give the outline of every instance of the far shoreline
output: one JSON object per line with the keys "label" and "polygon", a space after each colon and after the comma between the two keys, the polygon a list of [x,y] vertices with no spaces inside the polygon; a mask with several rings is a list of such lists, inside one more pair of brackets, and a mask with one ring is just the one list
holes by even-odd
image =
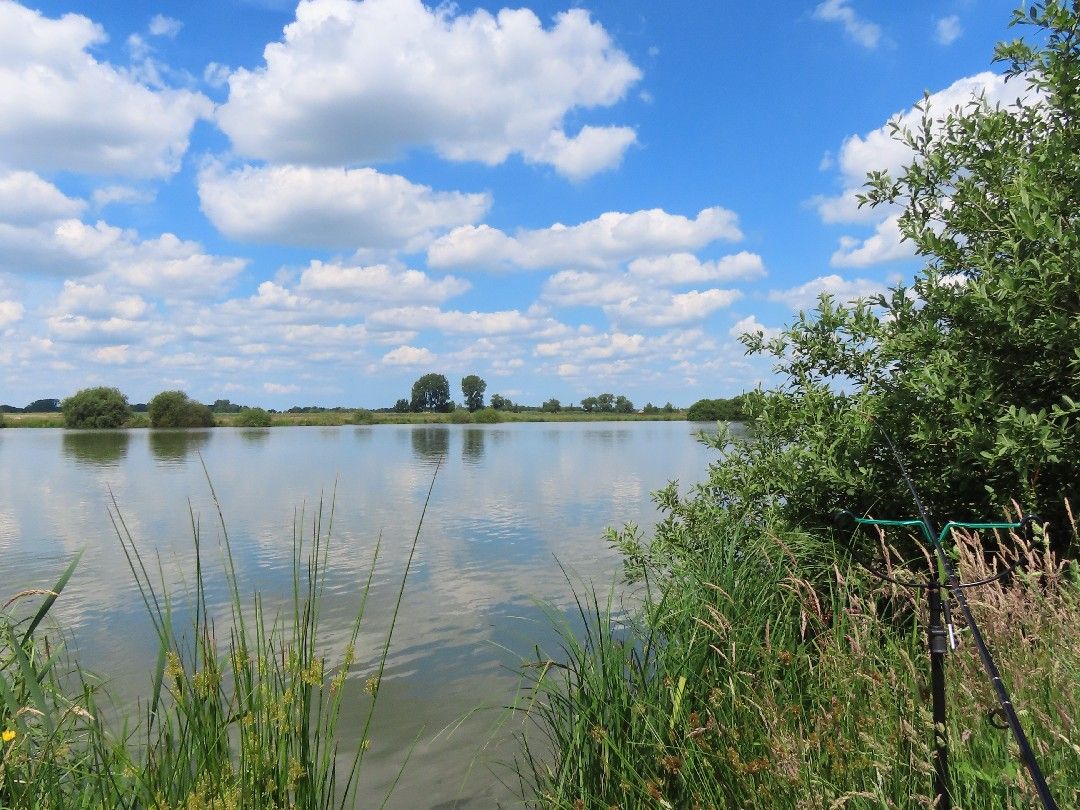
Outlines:
{"label": "far shoreline", "polygon": [[[655,422],[688,421],[686,409],[650,414],[637,413],[589,412],[495,411],[496,419],[489,408],[481,419],[474,419],[475,414],[461,409],[446,413],[424,412],[419,413],[373,412],[358,409],[354,411],[331,411],[319,413],[271,413],[271,427],[313,426],[432,425],[471,425],[531,422]],[[63,414],[58,412],[45,413],[4,413],[4,428],[65,428]],[[200,429],[208,430],[217,427],[244,427],[236,424],[238,413],[216,413],[214,425]],[[113,430],[131,430],[152,429],[145,414],[136,414],[136,422]],[[177,428],[158,428],[164,430]]]}

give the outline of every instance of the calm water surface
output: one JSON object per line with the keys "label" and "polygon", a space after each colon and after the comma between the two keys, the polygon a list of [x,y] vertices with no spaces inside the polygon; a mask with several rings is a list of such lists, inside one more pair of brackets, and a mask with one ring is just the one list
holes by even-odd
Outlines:
{"label": "calm water surface", "polygon": [[[192,513],[199,522],[207,555],[216,558],[221,533],[200,460],[201,455],[221,503],[243,589],[281,596],[289,593],[294,519],[309,527],[322,497],[328,504],[336,487],[331,556],[323,623],[330,661],[338,659],[379,536],[382,548],[357,662],[350,674],[343,728],[354,745],[363,708],[362,683],[372,673],[435,464],[444,458],[421,535],[376,712],[376,725],[362,783],[362,796],[381,796],[415,740],[410,762],[389,806],[397,808],[514,807],[514,795],[498,782],[511,776],[499,763],[513,758],[512,723],[500,709],[513,699],[518,683],[514,668],[537,644],[551,646],[552,633],[537,602],[549,603],[572,616],[570,589],[556,561],[606,589],[618,574],[619,558],[603,543],[603,528],[631,521],[650,529],[658,518],[649,493],[676,478],[684,491],[703,477],[715,453],[694,439],[703,426],[677,422],[617,423],[548,423],[481,426],[402,426],[106,432],[22,429],[0,431],[0,599],[26,587],[49,587],[76,551],[86,549],[78,570],[53,612],[70,631],[84,665],[110,678],[111,693],[124,705],[148,693],[156,643],[109,518],[110,491],[139,546],[156,554],[181,602],[193,568]],[[209,598],[220,607],[227,601],[219,576]]]}

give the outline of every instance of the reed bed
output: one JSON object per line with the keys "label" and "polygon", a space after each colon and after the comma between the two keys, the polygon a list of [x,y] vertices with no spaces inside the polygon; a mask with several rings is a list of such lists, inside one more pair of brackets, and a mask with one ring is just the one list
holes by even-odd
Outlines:
{"label": "reed bed", "polygon": [[149,675],[149,694],[140,704],[138,716],[108,721],[110,700],[99,679],[84,670],[68,655],[63,632],[47,623],[48,614],[76,569],[77,556],[50,590],[18,593],[0,610],[0,808],[214,808],[323,808],[355,806],[378,690],[423,519],[421,515],[388,627],[362,699],[367,703],[358,745],[342,751],[338,724],[378,558],[377,545],[365,582],[358,584],[356,611],[345,647],[331,651],[320,640],[320,609],[331,545],[333,507],[320,502],[313,516],[298,512],[294,522],[291,596],[281,610],[271,610],[261,593],[244,599],[221,510],[214,495],[222,536],[221,569],[228,595],[228,609],[214,611],[206,598],[210,579],[198,520],[192,515],[196,567],[191,602],[182,606],[165,588],[163,571],[140,550],[114,501],[113,522],[158,641],[158,653]]}
{"label": "reed bed", "polygon": [[[651,571],[644,581],[644,606],[629,622],[591,590],[578,593],[582,632],[562,623],[560,650],[542,653],[524,671],[531,691],[522,708],[528,718],[516,766],[523,798],[529,806],[575,810],[586,808],[901,808],[934,806],[925,607],[921,595],[871,579],[827,539],[798,532],[749,526],[726,515],[682,515],[693,524],[694,554],[662,555],[665,565],[657,566],[633,529],[622,537],[631,570]],[[1014,538],[1024,573],[968,593],[973,610],[993,650],[1060,807],[1080,805],[1080,590],[1072,567],[1049,551],[1047,545]],[[950,755],[955,808],[1028,808],[1037,801],[1008,732],[993,728],[986,717],[996,704],[972,645],[959,628],[960,647],[947,658]],[[958,566],[965,580],[985,577],[1000,561],[985,554],[977,536],[957,537]],[[662,540],[687,529],[685,520],[659,527]]]}

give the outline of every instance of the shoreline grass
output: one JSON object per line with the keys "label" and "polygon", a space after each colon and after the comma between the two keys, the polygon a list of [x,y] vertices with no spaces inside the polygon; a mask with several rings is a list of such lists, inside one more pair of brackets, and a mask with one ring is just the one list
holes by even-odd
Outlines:
{"label": "shoreline grass", "polygon": [[[579,593],[583,636],[562,624],[560,649],[539,656],[522,674],[532,691],[522,709],[528,718],[516,767],[525,804],[545,808],[884,808],[933,807],[926,611],[922,596],[876,581],[838,556],[831,540],[777,527],[763,528],[691,509],[658,530],[662,538],[690,527],[700,543],[694,557],[651,571],[644,608],[631,624],[612,616],[611,601]],[[1027,573],[968,592],[972,606],[995,653],[1059,806],[1080,806],[1080,595],[1074,569],[1043,546],[1020,546]],[[950,758],[954,802],[966,810],[1034,807],[1038,800],[1008,734],[991,726],[986,715],[996,705],[972,645],[960,627],[960,647],[947,658]],[[958,542],[958,563],[964,578],[979,579],[991,571],[977,538]],[[632,530],[620,539],[640,548],[640,537]]]}
{"label": "shoreline grass", "polygon": [[[355,806],[372,718],[404,591],[437,473],[436,469],[420,516],[391,617],[375,659],[375,671],[364,688],[348,681],[379,555],[378,543],[362,587],[347,643],[332,655],[320,640],[320,605],[326,579],[333,522],[333,499],[310,516],[299,510],[294,521],[291,595],[280,610],[270,610],[264,595],[256,591],[249,601],[243,598],[220,505],[210,484],[222,538],[221,569],[229,599],[225,611],[208,608],[207,587],[211,574],[205,564],[199,520],[191,515],[195,555],[194,589],[190,603],[182,607],[166,588],[159,560],[150,562],[135,541],[114,498],[109,513],[159,644],[150,679],[150,693],[135,716],[106,721],[108,696],[95,679],[67,655],[62,634],[42,624],[77,568],[77,555],[51,590],[18,593],[0,611],[0,807],[182,808],[326,808]],[[338,721],[345,699],[367,701],[359,743],[342,769]],[[177,627],[176,618],[185,609],[192,617]],[[41,600],[34,613],[25,610],[31,600]]]}

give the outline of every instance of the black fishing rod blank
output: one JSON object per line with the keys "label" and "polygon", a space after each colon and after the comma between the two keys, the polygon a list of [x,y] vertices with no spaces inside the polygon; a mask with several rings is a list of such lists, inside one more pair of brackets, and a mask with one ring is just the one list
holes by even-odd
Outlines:
{"label": "black fishing rod blank", "polygon": [[1057,810],[1057,805],[1050,792],[997,667],[971,611],[964,591],[1002,578],[1012,572],[1018,563],[991,577],[971,583],[961,583],[944,548],[944,541],[954,529],[1023,531],[1030,538],[1036,516],[1027,516],[1015,523],[977,523],[950,521],[937,533],[899,454],[887,433],[881,429],[915,503],[919,518],[915,520],[889,520],[860,517],[846,511],[836,514],[837,522],[846,521],[862,526],[919,528],[932,548],[939,570],[924,582],[902,582],[859,560],[873,575],[895,584],[927,590],[929,615],[928,630],[934,729],[936,807],[940,810],[951,809],[946,722],[946,697],[944,673],[944,655],[950,645],[955,648],[954,631],[947,599],[942,598],[942,573],[945,580],[944,586],[956,601],[971,633],[982,664],[990,680],[999,704],[998,712],[1005,718],[1005,724],[992,723],[999,728],[1009,728],[1016,740],[1021,758],[1031,778],[1044,810]]}

